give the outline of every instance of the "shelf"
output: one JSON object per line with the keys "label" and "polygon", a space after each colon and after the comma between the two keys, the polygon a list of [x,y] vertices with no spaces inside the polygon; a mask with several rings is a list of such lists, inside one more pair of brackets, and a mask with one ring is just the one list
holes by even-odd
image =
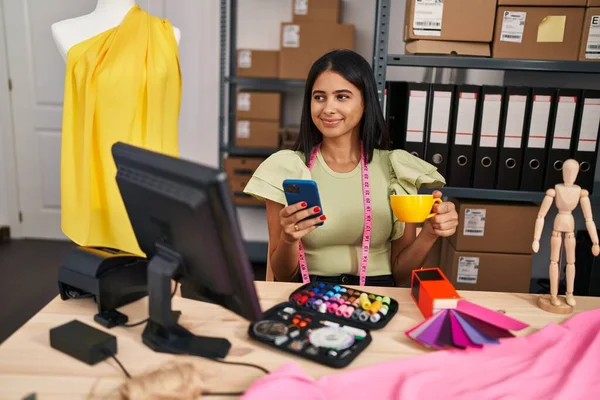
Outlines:
{"label": "shelf", "polygon": [[[440,190],[443,194],[443,196],[467,199],[502,201],[531,202],[536,203],[541,203],[545,195],[545,192],[515,191],[505,190],[485,189],[465,188],[446,187],[439,189],[422,189],[419,193],[427,194],[431,193],[435,190]],[[590,197],[591,204],[595,206],[600,204],[600,195],[592,194]]]}
{"label": "shelf", "polygon": [[556,61],[534,60],[506,59],[498,59],[482,57],[458,56],[416,55],[398,55],[390,54],[387,58],[387,66],[394,66],[417,67],[429,67],[471,69],[515,71],[556,72],[565,73],[600,73],[600,63],[585,61]]}
{"label": "shelf", "polygon": [[431,193],[435,190],[440,190],[444,196],[468,199],[492,200],[505,201],[510,201],[533,202],[539,203],[544,199],[545,192],[513,191],[503,190],[485,189],[465,188],[445,187],[440,189],[422,189],[421,193]]}
{"label": "shelf", "polygon": [[248,156],[263,157],[267,157],[274,153],[280,149],[260,148],[241,148],[233,147],[229,148],[224,146],[221,150],[222,152],[227,153],[231,156]]}
{"label": "shelf", "polygon": [[230,83],[235,84],[241,88],[263,90],[299,89],[303,89],[305,85],[305,80],[290,80],[270,78],[253,78],[233,77],[229,77],[225,80]]}

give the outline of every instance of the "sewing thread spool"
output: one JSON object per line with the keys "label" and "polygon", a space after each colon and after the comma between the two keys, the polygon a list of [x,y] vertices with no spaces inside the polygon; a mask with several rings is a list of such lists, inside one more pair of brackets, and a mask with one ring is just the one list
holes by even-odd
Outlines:
{"label": "sewing thread spool", "polygon": [[377,314],[381,308],[382,307],[382,303],[378,301],[376,301],[372,303],[368,310],[370,314]]}

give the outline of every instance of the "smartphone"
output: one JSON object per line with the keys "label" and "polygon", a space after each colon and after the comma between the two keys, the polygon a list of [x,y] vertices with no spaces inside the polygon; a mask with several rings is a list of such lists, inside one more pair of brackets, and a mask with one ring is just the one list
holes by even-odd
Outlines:
{"label": "smartphone", "polygon": [[[321,203],[317,185],[315,181],[309,180],[288,179],[283,181],[283,189],[289,206],[303,201],[307,203],[306,209],[310,209],[316,207],[320,207],[320,212],[316,213],[308,218],[313,218],[323,214],[323,209]],[[323,225],[323,221],[316,225]]]}

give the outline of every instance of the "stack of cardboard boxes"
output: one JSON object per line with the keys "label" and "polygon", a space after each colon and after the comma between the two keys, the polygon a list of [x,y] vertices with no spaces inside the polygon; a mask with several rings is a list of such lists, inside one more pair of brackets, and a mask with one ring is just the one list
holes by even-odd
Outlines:
{"label": "stack of cardboard boxes", "polygon": [[[341,0],[292,0],[292,22],[282,22],[280,28],[280,50],[238,49],[236,73],[238,77],[247,78],[295,79],[302,80],[306,79],[311,66],[322,55],[333,49],[355,49],[355,25],[340,24]],[[244,91],[239,93],[237,98],[235,136],[235,146],[246,148],[278,149],[291,147],[297,135],[298,127],[281,127],[282,93],[272,93]]]}
{"label": "stack of cardboard boxes", "polygon": [[446,0],[442,2],[435,0],[408,0],[406,4],[405,27],[406,54],[451,54],[477,56],[491,56],[495,58],[579,61],[580,60],[593,61],[600,59],[600,7],[600,0]]}
{"label": "stack of cardboard boxes", "polygon": [[237,93],[236,116],[235,143],[236,147],[255,148],[262,148],[277,149],[279,145],[279,131],[281,119],[281,93],[277,92],[263,92],[241,91]]}
{"label": "stack of cardboard boxes", "polygon": [[455,234],[441,243],[440,267],[458,290],[496,291],[524,293],[529,293],[532,265],[532,246],[535,224],[539,208],[535,205],[531,204],[479,201],[452,199],[456,206],[459,217],[459,225]]}
{"label": "stack of cardboard boxes", "polygon": [[497,0],[446,0],[442,2],[437,0],[406,0],[404,39],[406,43],[405,52],[411,54],[451,54],[475,56],[490,56],[490,44],[493,39]]}
{"label": "stack of cardboard boxes", "polygon": [[292,0],[292,21],[280,23],[280,50],[274,51],[243,49],[238,49],[237,60],[237,77],[293,79],[305,80],[312,63],[325,53],[333,49],[355,49],[355,25],[340,23],[341,7],[341,0]]}

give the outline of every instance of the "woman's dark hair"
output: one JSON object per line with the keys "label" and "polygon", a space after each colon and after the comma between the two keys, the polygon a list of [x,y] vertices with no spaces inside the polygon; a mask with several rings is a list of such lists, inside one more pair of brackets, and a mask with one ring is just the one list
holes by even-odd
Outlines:
{"label": "woman's dark hair", "polygon": [[299,135],[293,148],[296,151],[302,151],[305,155],[307,163],[315,146],[322,142],[323,136],[311,119],[311,109],[312,92],[315,81],[322,72],[329,71],[336,72],[359,89],[362,95],[364,107],[364,112],[360,124],[360,137],[363,143],[365,155],[369,164],[372,160],[374,149],[390,149],[389,132],[379,102],[374,74],[372,69],[368,63],[362,56],[351,50],[335,50],[327,53],[313,63],[306,81]]}

